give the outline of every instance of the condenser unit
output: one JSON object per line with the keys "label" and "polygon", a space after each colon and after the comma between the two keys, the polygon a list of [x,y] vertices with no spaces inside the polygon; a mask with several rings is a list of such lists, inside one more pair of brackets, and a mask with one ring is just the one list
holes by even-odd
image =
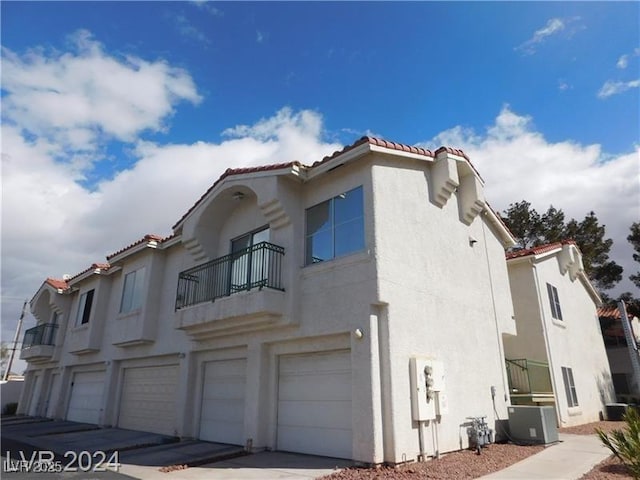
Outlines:
{"label": "condenser unit", "polygon": [[549,444],[559,441],[555,410],[553,406],[509,406],[508,408],[510,435],[513,440],[517,442],[536,444]]}

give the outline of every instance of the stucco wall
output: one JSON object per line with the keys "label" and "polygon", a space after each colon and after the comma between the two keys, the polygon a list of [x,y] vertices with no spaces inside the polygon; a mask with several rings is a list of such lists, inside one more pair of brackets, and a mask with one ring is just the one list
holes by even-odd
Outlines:
{"label": "stucco wall", "polygon": [[[522,315],[515,314],[520,326],[520,321],[532,324],[532,330],[538,330],[533,326],[536,322],[543,329],[557,405],[561,427],[582,424],[598,420],[605,409],[604,404],[614,400],[610,370],[596,312],[596,304],[579,278],[572,280],[567,272],[562,274],[557,255],[549,255],[535,261],[535,267],[526,262],[519,263],[514,272],[518,272],[522,269],[529,269],[530,273],[521,274],[534,282],[512,283],[516,312],[521,311]],[[578,406],[569,408],[562,373],[562,367],[572,368],[578,400]],[[547,289],[547,282],[557,288],[563,320],[553,319]],[[538,291],[541,310],[535,311],[533,294]],[[536,355],[535,351],[527,350],[526,344],[519,344],[526,351],[531,351],[531,355]],[[516,348],[507,342],[509,350]]]}
{"label": "stucco wall", "polygon": [[[44,373],[43,392],[50,386],[53,373],[59,373],[62,382],[55,417],[65,417],[73,373],[83,370],[105,370],[106,379],[101,424],[117,425],[124,367],[178,363],[180,380],[175,433],[186,438],[198,436],[204,365],[207,361],[234,358],[247,358],[244,438],[252,438],[254,448],[276,448],[278,358],[285,354],[347,349],[351,350],[353,459],[369,463],[394,462],[417,458],[418,450],[417,424],[411,420],[408,366],[411,355],[433,355],[444,362],[450,411],[438,426],[440,453],[466,446],[465,417],[487,415],[490,425],[497,417],[506,418],[507,389],[501,338],[516,332],[502,247],[481,213],[469,226],[462,222],[456,194],[441,209],[429,200],[429,162],[374,155],[323,174],[304,184],[294,179],[263,175],[244,179],[231,177],[218,194],[193,212],[193,218],[185,223],[183,236],[191,238],[166,249],[147,248],[120,261],[121,270],[101,277],[92,276],[77,286],[83,291],[100,282],[100,290],[109,294],[100,313],[102,334],[99,351],[78,355],[70,353],[69,340],[76,328],[70,319],[65,330],[66,342],[52,362],[29,366],[28,383],[35,372]],[[284,302],[276,324],[194,340],[178,322],[174,306],[179,272],[227,252],[231,239],[269,223],[269,215],[278,217],[271,221],[271,242],[286,248],[283,263]],[[358,186],[364,189],[365,245],[362,251],[314,265],[304,266],[305,209]],[[140,311],[121,316],[119,310],[125,273],[144,266],[148,271],[146,300]],[[130,346],[112,345],[125,334],[134,336],[140,322],[152,322],[152,341]],[[73,293],[67,317],[75,318],[79,294]],[[425,435],[428,455],[436,449],[430,433]],[[231,192],[244,191],[244,200],[231,200]],[[494,414],[490,386],[497,388]]]}
{"label": "stucco wall", "polygon": [[[400,462],[402,458],[414,458],[419,452],[418,423],[412,421],[409,378],[409,359],[413,356],[433,356],[444,363],[449,410],[438,425],[428,425],[426,437],[426,454],[431,455],[435,450],[431,428],[439,428],[439,452],[456,450],[468,444],[465,426],[468,416],[486,416],[492,427],[497,417],[506,418],[507,389],[501,346],[501,325],[511,325],[512,311],[504,263],[504,251],[480,215],[469,227],[460,221],[457,199],[455,194],[442,209],[429,201],[425,168],[409,163],[400,166],[395,159],[392,165],[380,158],[379,164],[373,167],[377,266],[381,301],[389,305],[379,335],[388,337],[383,341],[390,364],[385,392],[386,401],[383,415],[388,416],[384,457]],[[491,386],[496,388],[495,413],[491,395]],[[470,245],[470,236],[478,241]],[[403,195],[389,194],[402,190]]]}

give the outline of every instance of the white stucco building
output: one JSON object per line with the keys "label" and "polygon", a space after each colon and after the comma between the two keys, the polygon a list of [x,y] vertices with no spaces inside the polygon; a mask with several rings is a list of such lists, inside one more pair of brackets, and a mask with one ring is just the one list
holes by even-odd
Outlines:
{"label": "white stucco building", "polygon": [[505,339],[505,351],[513,404],[555,405],[559,426],[571,426],[600,420],[605,411],[605,404],[614,401],[612,380],[597,313],[601,300],[584,272],[581,253],[573,241],[565,241],[513,252],[506,255],[518,335]]}
{"label": "white stucco building", "polygon": [[[635,374],[633,365],[634,355],[637,359],[639,354],[638,347],[640,343],[640,319],[628,313],[627,316],[631,329],[633,344],[629,347],[624,332],[621,313],[617,306],[603,306],[598,309],[598,315],[600,319],[606,351],[612,376],[617,402],[640,404],[640,378]],[[640,359],[636,360],[640,363]]]}
{"label": "white stucco building", "polygon": [[[175,225],[169,238],[148,235],[71,279],[45,281],[30,303],[39,325],[30,331],[21,357],[29,362],[20,412],[220,442],[351,459],[365,463],[398,463],[418,457],[422,432],[425,455],[465,448],[467,417],[486,415],[490,424],[507,417],[508,389],[502,337],[516,334],[504,252],[515,240],[484,199],[482,180],[462,151],[446,148],[431,151],[367,137],[308,167],[297,162],[226,171]],[[411,358],[417,358],[417,388],[411,389]],[[437,377],[427,393],[425,375]],[[431,419],[420,424],[414,418]]]}

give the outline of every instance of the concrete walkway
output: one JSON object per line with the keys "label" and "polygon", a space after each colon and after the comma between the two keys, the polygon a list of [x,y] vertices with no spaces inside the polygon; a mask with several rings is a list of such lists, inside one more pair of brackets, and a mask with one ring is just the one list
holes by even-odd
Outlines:
{"label": "concrete walkway", "polygon": [[503,470],[479,478],[492,479],[535,480],[539,479],[550,480],[574,480],[578,479],[611,454],[610,450],[604,447],[596,435],[583,435],[559,434],[560,443],[549,447],[542,451]]}

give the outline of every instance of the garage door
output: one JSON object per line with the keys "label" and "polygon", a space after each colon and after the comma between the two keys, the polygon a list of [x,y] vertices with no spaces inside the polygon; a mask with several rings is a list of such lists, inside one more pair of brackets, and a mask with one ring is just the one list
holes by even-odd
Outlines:
{"label": "garage door", "polygon": [[55,411],[59,401],[60,389],[61,383],[61,379],[59,374],[53,374],[51,378],[50,387],[48,395],[46,410],[46,416],[52,419],[55,414]]}
{"label": "garage door", "polygon": [[277,441],[277,448],[280,450],[351,459],[352,454],[351,407],[351,364],[349,351],[331,352],[280,357],[279,368]]}
{"label": "garage door", "polygon": [[199,439],[209,441],[241,445],[245,444],[244,431],[244,419],[246,372],[246,359],[236,359],[232,360],[216,361],[205,363]]}
{"label": "garage door", "polygon": [[133,368],[125,368],[122,390],[118,426],[121,428],[170,435],[176,435],[176,397],[179,368],[177,364],[169,366]]}
{"label": "garage door", "polygon": [[30,402],[29,407],[28,415],[32,416],[36,416],[38,412],[39,400],[41,393],[42,382],[43,376],[41,375],[34,376],[32,393]]}
{"label": "garage door", "polygon": [[94,371],[92,372],[79,372],[74,374],[72,382],[70,398],[67,415],[67,419],[73,421],[95,424],[99,423],[103,398],[105,376],[104,371]]}

